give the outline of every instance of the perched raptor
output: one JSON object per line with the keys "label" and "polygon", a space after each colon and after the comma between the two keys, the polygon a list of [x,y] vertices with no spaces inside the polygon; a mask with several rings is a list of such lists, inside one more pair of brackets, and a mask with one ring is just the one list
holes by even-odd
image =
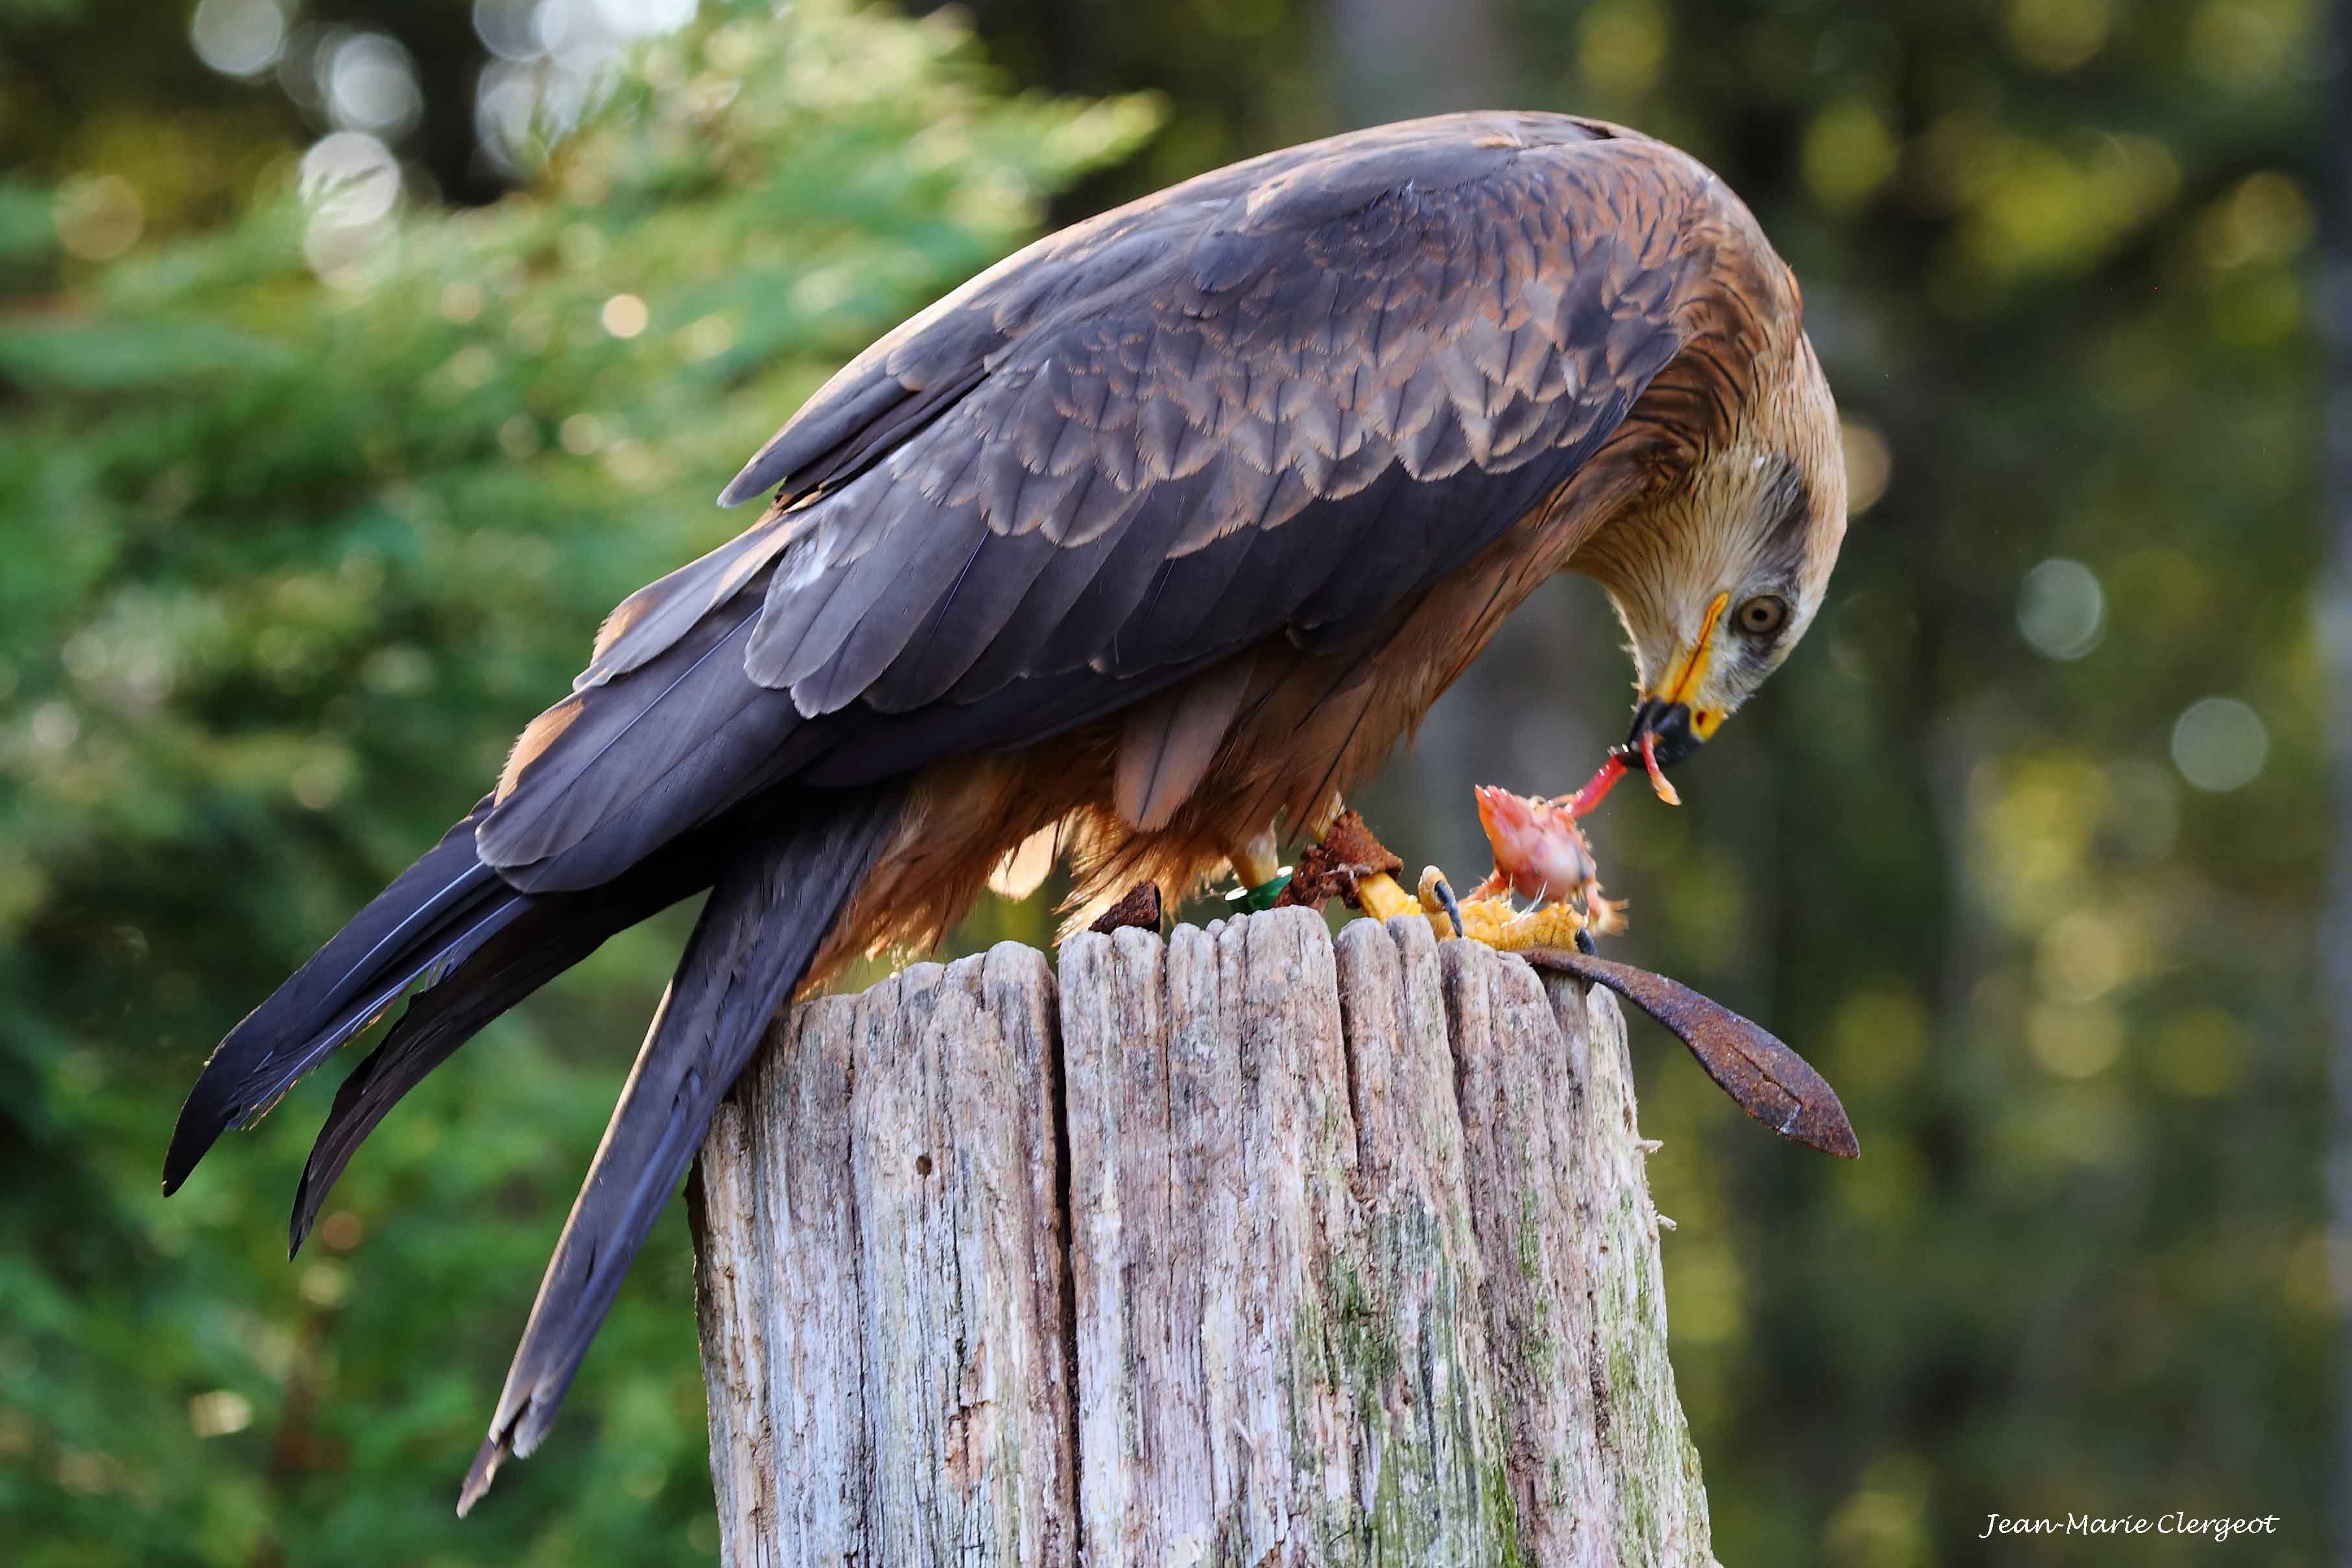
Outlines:
{"label": "perched raptor", "polygon": [[[1565,568],[1600,580],[1629,632],[1640,694],[1631,745],[1667,765],[1694,751],[1785,658],[1820,605],[1845,526],[1838,425],[1790,275],[1743,205],[1705,167],[1664,144],[1603,123],[1538,113],[1474,113],[1387,126],[1272,153],[1193,179],[1034,243],[902,325],[843,369],[749,462],[720,500],[771,499],[746,533],[625,599],[604,625],[575,688],[527,727],[494,790],[220,1043],[182,1111],[163,1174],[173,1190],[225,1129],[253,1118],[421,980],[428,984],[341,1089],[295,1198],[295,1247],[354,1149],[399,1098],[486,1024],[622,929],[705,889],[710,892],[555,1251],[460,1508],[543,1436],[631,1259],[774,1011],[856,955],[934,942],[1032,834],[1057,829],[1087,904],[1147,878],[1180,894],[1231,869],[1247,886],[1270,882],[1282,842],[1323,832],[1349,788],[1406,733],[1532,589]],[[1374,913],[1422,907],[1382,876],[1360,889]]]}

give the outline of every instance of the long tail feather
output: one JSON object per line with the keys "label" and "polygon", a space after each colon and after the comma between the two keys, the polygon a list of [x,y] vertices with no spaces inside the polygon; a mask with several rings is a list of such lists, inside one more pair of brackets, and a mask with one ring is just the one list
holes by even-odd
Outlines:
{"label": "long tail feather", "polygon": [[492,1020],[592,953],[609,937],[712,885],[721,852],[737,833],[758,830],[741,813],[687,835],[615,881],[586,892],[538,898],[414,1000],[383,1041],[342,1083],[298,1184],[289,1226],[289,1257],[299,1251],[329,1193],[359,1146],[399,1100]]}
{"label": "long tail feather", "polygon": [[826,801],[822,817],[804,812],[740,848],[717,882],[652,1026],[551,1259],[482,1447],[461,1489],[457,1511],[464,1515],[485,1492],[506,1455],[527,1456],[542,1438],[655,1216],[683,1179],[720,1100],[748,1061],[771,1017],[805,973],[820,944],[882,847],[901,807],[899,790],[849,791]]}
{"label": "long tail feather", "polygon": [[357,915],[274,994],[236,1026],[214,1051],[184,1106],[165,1157],[163,1191],[173,1193],[224,1131],[263,1113],[313,1066],[382,1014],[414,981],[485,942],[529,902],[474,853],[475,827],[491,803],[486,799]]}

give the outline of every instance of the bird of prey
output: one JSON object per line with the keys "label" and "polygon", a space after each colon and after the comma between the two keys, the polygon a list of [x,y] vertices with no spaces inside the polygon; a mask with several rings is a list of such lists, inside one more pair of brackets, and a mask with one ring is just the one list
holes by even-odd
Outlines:
{"label": "bird of prey", "polygon": [[[354,1149],[400,1097],[493,1018],[621,930],[691,894],[709,893],[555,1250],[459,1510],[544,1436],[631,1259],[777,1008],[861,953],[923,948],[955,922],[1016,846],[1056,829],[1086,903],[1146,878],[1179,894],[1230,871],[1253,888],[1273,880],[1282,843],[1313,837],[1535,587],[1566,569],[1603,584],[1628,631],[1640,693],[1631,744],[1668,766],[1696,750],[1787,656],[1820,605],[1845,526],[1838,424],[1791,275],[1739,199],[1693,158],[1629,130],[1553,114],[1483,112],[1391,124],[1254,158],[1096,216],[1021,250],[892,331],[834,376],[723,489],[722,504],[770,498],[747,532],[622,601],[571,690],[525,729],[494,789],[218,1045],[185,1104],[166,1157],[172,1191],[226,1128],[250,1120],[422,980],[426,984],[339,1092],[294,1200],[296,1247]],[[1387,876],[1360,889],[1377,915],[1422,907]]]}

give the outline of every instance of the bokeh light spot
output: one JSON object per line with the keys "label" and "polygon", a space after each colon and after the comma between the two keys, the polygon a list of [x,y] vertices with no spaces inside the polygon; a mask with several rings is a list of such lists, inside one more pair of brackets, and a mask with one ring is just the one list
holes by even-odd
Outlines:
{"label": "bokeh light spot", "polygon": [[694,360],[707,360],[723,353],[732,347],[736,340],[736,329],[731,320],[724,314],[713,313],[700,319],[689,326],[681,336],[682,345],[687,356]]}
{"label": "bokeh light spot", "polygon": [[485,344],[472,343],[459,350],[446,363],[446,372],[453,384],[460,390],[476,390],[488,384],[497,372],[498,364],[497,357]]}
{"label": "bokeh light spot", "polygon": [[603,422],[594,416],[583,412],[567,416],[559,427],[559,440],[565,450],[576,456],[587,456],[601,450],[611,438]]}
{"label": "bokeh light spot", "polygon": [[72,746],[80,734],[80,720],[74,709],[62,700],[53,700],[42,704],[34,710],[28,725],[30,739],[37,749],[53,753],[64,752]]}
{"label": "bokeh light spot", "polygon": [[1659,7],[1634,0],[1604,0],[1586,10],[1578,27],[1578,64],[1585,81],[1602,90],[1631,95],[1644,91],[1656,81],[1666,58],[1668,39],[1666,16]]}
{"label": "bokeh light spot", "polygon": [[249,1399],[242,1394],[229,1390],[216,1390],[190,1397],[188,1406],[190,1426],[197,1436],[206,1438],[231,1435],[249,1427],[253,1418],[253,1409]]}
{"label": "bokeh light spot", "polygon": [[1898,1454],[1874,1462],[1863,1476],[1861,1485],[1832,1512],[1825,1527],[1825,1540],[1832,1562],[1882,1568],[1900,1568],[1933,1561],[1927,1515],[1929,1485],[1926,1465],[1915,1455]]}
{"label": "bokeh light spot", "polygon": [[2021,634],[2033,649],[2053,659],[2069,661],[2084,658],[2103,641],[2105,626],[2105,598],[2097,576],[2080,562],[2054,557],[2033,567],[2022,579],[2018,598],[2017,623]]}
{"label": "bokeh light spot", "polygon": [[316,218],[341,227],[368,225],[388,215],[399,199],[401,185],[398,162],[378,137],[356,131],[338,131],[321,139],[306,153],[300,163],[299,188],[303,199],[313,203]]}
{"label": "bokeh light spot", "polygon": [[1848,489],[1847,509],[1849,516],[1860,516],[1884,497],[1891,479],[1894,459],[1888,443],[1877,430],[1868,425],[1848,421],[1842,426],[1842,446]]}
{"label": "bokeh light spot", "polygon": [[2128,931],[2118,921],[2089,909],[2074,910],[2053,922],[2042,935],[2037,949],[2037,977],[2043,993],[2062,1001],[2088,1004],[2139,973],[2141,955]]}
{"label": "bokeh light spot", "polygon": [[397,40],[383,33],[362,33],[341,40],[323,62],[322,81],[329,115],[338,129],[364,132],[394,141],[412,131],[422,114],[423,100],[416,69],[409,53]]}
{"label": "bokeh light spot", "polygon": [[2077,1079],[2094,1077],[2112,1065],[2122,1052],[2123,1025],[2115,1011],[2105,1006],[2040,1005],[2027,1012],[2025,1032],[2028,1048],[2043,1068],[2058,1077]]}
{"label": "bokeh light spot", "polygon": [[2208,697],[2189,705],[2179,716],[2173,729],[2170,750],[2176,767],[2191,785],[2215,794],[2236,790],[2254,781],[2267,762],[2268,729],[2259,714],[2244,702],[2226,697]]}
{"label": "bokeh light spot", "polygon": [[390,247],[383,243],[386,229],[402,195],[403,181],[399,162],[382,140],[364,132],[341,130],[324,137],[306,153],[300,165],[299,191],[312,207],[303,239],[304,257],[319,278],[333,287],[348,289],[362,287],[390,263]]}
{"label": "bokeh light spot", "polygon": [[473,321],[479,314],[483,302],[481,291],[475,284],[463,281],[452,281],[441,290],[438,300],[438,308],[444,319],[455,324],[464,324]]}
{"label": "bokeh light spot", "polygon": [[341,1265],[320,1258],[308,1265],[298,1278],[298,1291],[305,1302],[316,1308],[331,1309],[340,1305],[348,1294],[349,1275]]}
{"label": "bokeh light spot", "polygon": [[624,340],[635,338],[644,331],[649,321],[649,312],[644,299],[632,293],[619,293],[607,300],[601,310],[600,319],[604,330],[614,337]]}
{"label": "bokeh light spot", "polygon": [[677,29],[693,19],[699,0],[593,0],[594,7],[604,24],[615,33],[638,37],[653,37]]}
{"label": "bokeh light spot", "polygon": [[286,14],[274,0],[201,0],[192,16],[189,26],[191,45],[198,57],[210,69],[236,78],[260,76],[277,63],[285,49],[288,29]]}
{"label": "bokeh light spot", "polygon": [[478,37],[490,52],[505,60],[528,60],[540,54],[534,18],[537,0],[474,0],[473,23]]}
{"label": "bokeh light spot", "polygon": [[2267,86],[2278,73],[2284,58],[2284,41],[2272,20],[2253,5],[2226,1],[2201,8],[2191,26],[2188,56],[2194,68],[2213,84],[2242,93]]}
{"label": "bokeh light spot", "polygon": [[534,455],[541,448],[542,441],[537,422],[527,415],[516,414],[500,424],[497,436],[499,449],[511,460],[521,461]]}
{"label": "bokeh light spot", "polygon": [[632,44],[675,30],[694,19],[697,0],[476,0],[473,9],[474,29],[495,59],[477,80],[475,111],[478,140],[489,162],[512,175],[540,166],[550,145],[605,100],[620,80],[622,60]]}
{"label": "bokeh light spot", "polygon": [[2317,223],[2310,202],[2296,181],[2278,171],[2267,170],[2252,174],[2202,215],[2197,237],[2207,262],[2221,270],[2256,261],[2277,261],[2292,258],[2311,241]]}
{"label": "bokeh light spot", "polygon": [[70,255],[87,261],[106,261],[121,254],[136,242],[144,226],[144,206],[135,188],[119,175],[106,174],[70,182],[61,189],[55,209],[55,224],[59,244]]}
{"label": "bokeh light spot", "polygon": [[1806,184],[1822,205],[1834,209],[1853,208],[1880,186],[1895,169],[1899,152],[1894,135],[1877,110],[1869,103],[1855,100],[1832,105],[1816,117],[1804,134],[1801,149],[1801,164]]}
{"label": "bokeh light spot", "polygon": [[2010,0],[2005,16],[2011,49],[2022,63],[2044,73],[2060,74],[2080,68],[2099,52],[2108,36],[2112,20],[2108,0]]}

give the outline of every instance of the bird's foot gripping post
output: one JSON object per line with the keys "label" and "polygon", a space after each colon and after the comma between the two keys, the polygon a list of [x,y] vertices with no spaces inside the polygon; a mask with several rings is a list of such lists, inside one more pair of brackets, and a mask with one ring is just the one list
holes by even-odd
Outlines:
{"label": "bird's foot gripping post", "polygon": [[1465,939],[1506,952],[1588,947],[1592,934],[1612,935],[1625,929],[1622,902],[1603,898],[1584,842],[1566,813],[1554,811],[1539,830],[1545,851],[1562,852],[1561,829],[1573,837],[1574,874],[1559,882],[1583,900],[1581,909],[1567,898],[1549,898],[1549,881],[1538,882],[1537,903],[1523,910],[1513,902],[1512,890],[1525,879],[1515,873],[1526,858],[1517,853],[1507,826],[1520,820],[1511,808],[1538,805],[1500,791],[1481,790],[1480,811],[1496,851],[1496,871],[1467,899],[1458,899],[1438,867],[1425,867],[1414,891],[1409,892],[1395,879],[1403,861],[1378,841],[1354,810],[1341,811],[1320,840],[1302,854],[1279,902],[1317,906],[1334,897],[1381,921],[1404,914],[1427,917],[1438,940]]}
{"label": "bird's foot gripping post", "polygon": [[1415,895],[1415,909],[1429,917],[1444,941],[1449,921],[1459,936],[1501,951],[1521,952],[1540,949],[1576,948],[1588,933],[1614,934],[1624,930],[1621,903],[1593,897],[1591,914],[1565,900],[1547,901],[1523,910],[1517,908],[1507,891],[1453,902],[1451,890],[1437,867],[1425,867]]}

